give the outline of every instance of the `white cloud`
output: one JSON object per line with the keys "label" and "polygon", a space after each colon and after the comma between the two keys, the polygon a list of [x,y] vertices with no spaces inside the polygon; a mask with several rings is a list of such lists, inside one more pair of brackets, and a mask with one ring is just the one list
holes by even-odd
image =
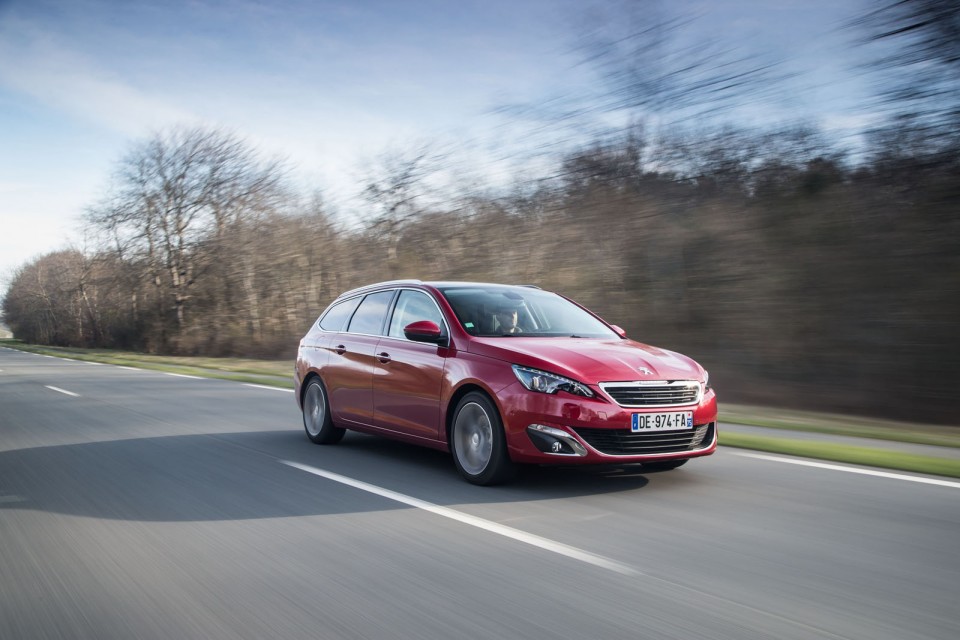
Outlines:
{"label": "white cloud", "polygon": [[45,185],[5,185],[0,190],[0,296],[15,269],[24,265],[29,261],[52,251],[68,246],[75,235],[76,218],[63,216],[57,213],[75,205],[76,193],[51,192]]}
{"label": "white cloud", "polygon": [[113,131],[128,135],[143,135],[144,131],[168,123],[196,120],[195,116],[189,112],[124,82],[101,68],[83,54],[54,42],[51,36],[22,21],[10,21],[0,28],[0,84],[14,92],[27,95],[43,104]]}
{"label": "white cloud", "polygon": [[860,132],[880,122],[883,118],[882,114],[876,113],[848,114],[838,113],[828,113],[821,116],[819,121],[824,130],[829,131],[849,131]]}

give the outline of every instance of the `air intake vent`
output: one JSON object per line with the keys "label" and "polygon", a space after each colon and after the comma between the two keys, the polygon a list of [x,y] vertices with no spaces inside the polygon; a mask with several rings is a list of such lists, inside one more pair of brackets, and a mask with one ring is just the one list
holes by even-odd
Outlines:
{"label": "air intake vent", "polygon": [[628,429],[575,428],[576,433],[594,449],[608,455],[639,455],[673,453],[699,450],[710,446],[714,439],[714,423],[709,423],[690,430],[667,432],[634,433]]}

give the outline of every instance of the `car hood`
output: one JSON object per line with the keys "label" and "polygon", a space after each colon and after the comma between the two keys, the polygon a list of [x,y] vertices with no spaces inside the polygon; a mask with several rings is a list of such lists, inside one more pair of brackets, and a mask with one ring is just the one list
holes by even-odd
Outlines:
{"label": "car hood", "polygon": [[702,379],[701,367],[692,359],[680,354],[630,340],[622,339],[604,340],[577,338],[498,337],[494,338],[476,338],[470,341],[468,350],[473,353],[570,377],[588,384],[616,381]]}

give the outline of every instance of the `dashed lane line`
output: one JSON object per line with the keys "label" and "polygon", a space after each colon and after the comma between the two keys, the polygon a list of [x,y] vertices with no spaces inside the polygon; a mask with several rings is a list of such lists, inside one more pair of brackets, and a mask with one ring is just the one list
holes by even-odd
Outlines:
{"label": "dashed lane line", "polygon": [[46,385],[45,384],[45,388],[70,396],[75,397],[79,397],[79,394],[66,390],[54,386]]}

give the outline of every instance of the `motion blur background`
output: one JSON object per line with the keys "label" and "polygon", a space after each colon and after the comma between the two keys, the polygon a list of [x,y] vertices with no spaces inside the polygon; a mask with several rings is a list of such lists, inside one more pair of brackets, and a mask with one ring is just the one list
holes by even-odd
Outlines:
{"label": "motion blur background", "polygon": [[625,329],[631,338],[686,353],[705,365],[724,400],[956,424],[954,399],[960,383],[960,214],[960,8],[954,0],[849,3],[846,17],[828,30],[846,44],[851,77],[867,89],[860,114],[841,129],[812,118],[789,118],[790,108],[820,93],[797,82],[798,70],[775,48],[730,41],[721,27],[709,38],[694,3],[602,2],[570,15],[569,82],[533,99],[499,101],[485,115],[498,121],[483,167],[473,149],[440,139],[393,144],[364,163],[354,179],[355,204],[347,206],[328,198],[323,185],[293,180],[289,163],[261,152],[240,132],[209,124],[181,123],[131,136],[125,153],[115,161],[104,193],[86,204],[74,245],[30,259],[9,274],[3,317],[17,339],[43,344],[131,349],[155,353],[292,358],[305,329],[339,292],[392,277],[536,284],[574,298]]}

